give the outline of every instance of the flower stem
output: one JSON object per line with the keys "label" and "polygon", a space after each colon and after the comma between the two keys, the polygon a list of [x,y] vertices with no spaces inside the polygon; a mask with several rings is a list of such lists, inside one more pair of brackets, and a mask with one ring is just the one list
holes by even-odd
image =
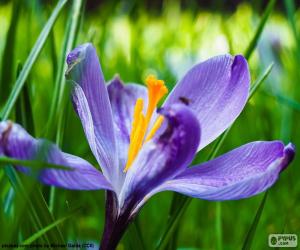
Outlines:
{"label": "flower stem", "polygon": [[106,201],[106,205],[105,224],[101,242],[99,249],[100,250],[115,250],[118,244],[125,232],[127,227],[130,223],[132,220],[130,217],[130,213],[125,211],[121,214],[119,214],[118,207],[118,203],[116,195],[112,192],[111,191],[107,191]]}

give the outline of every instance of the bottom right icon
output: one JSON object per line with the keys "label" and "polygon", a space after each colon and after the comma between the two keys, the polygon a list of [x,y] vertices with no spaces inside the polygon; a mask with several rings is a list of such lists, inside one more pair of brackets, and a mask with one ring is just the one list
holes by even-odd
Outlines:
{"label": "bottom right icon", "polygon": [[268,239],[269,247],[289,247],[293,248],[297,247],[298,243],[297,245],[298,238],[296,234],[270,234]]}

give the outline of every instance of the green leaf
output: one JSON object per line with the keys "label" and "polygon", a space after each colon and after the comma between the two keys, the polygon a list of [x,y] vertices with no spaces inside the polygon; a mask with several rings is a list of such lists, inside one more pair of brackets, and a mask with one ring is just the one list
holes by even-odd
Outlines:
{"label": "green leaf", "polygon": [[256,92],[257,90],[269,75],[271,72],[273,68],[274,64],[273,61],[267,68],[261,76],[255,81],[251,87],[249,96],[249,100],[251,99]]}
{"label": "green leaf", "polygon": [[257,28],[254,36],[248,46],[244,54],[246,59],[249,59],[253,52],[256,46],[268,19],[270,15],[273,10],[276,0],[270,0],[264,12],[259,24]]}
{"label": "green leaf", "polygon": [[[31,103],[29,93],[29,89],[27,81],[26,81],[22,90],[21,94],[18,99],[16,105],[16,122],[20,124],[31,134],[35,134],[34,127],[33,115]],[[17,74],[17,78],[22,69],[22,65],[20,62],[18,65]]]}
{"label": "green leaf", "polygon": [[[75,210],[70,213],[70,214],[55,221],[49,225],[43,228],[34,234],[33,235],[22,242],[22,245],[34,243],[33,242],[42,236],[47,232],[63,222],[68,219],[72,217],[77,213],[78,213],[79,209],[75,209]],[[25,248],[20,248],[23,249]]]}
{"label": "green leaf", "polygon": [[294,110],[298,111],[299,113],[300,109],[300,103],[289,97],[285,95],[280,93],[281,92],[274,92],[273,90],[273,93],[266,91],[264,91],[265,94],[272,97],[276,98],[276,100],[282,104],[283,104]]}
{"label": "green leaf", "polygon": [[67,0],[60,0],[57,5],[53,11],[44,28],[40,34],[26,61],[22,70],[8,98],[2,111],[0,116],[2,120],[6,120],[9,116],[16,101],[23,87],[26,80],[31,69],[42,49],[47,39],[52,28]]}
{"label": "green leaf", "polygon": [[[159,250],[163,250],[172,234],[172,233],[176,228],[180,219],[180,218],[184,213],[188,206],[192,198],[186,197],[185,196],[183,202],[179,205],[177,211],[172,215],[170,215],[170,218],[161,239],[160,239],[156,249]],[[265,71],[254,83],[251,88],[249,96],[248,101],[251,99],[258,88],[260,86],[270,73],[272,69],[273,65],[273,62]],[[212,151],[207,160],[211,160],[212,159],[216,156],[230,131],[231,127],[229,127],[220,137],[218,141],[215,144]]]}
{"label": "green leaf", "polygon": [[48,168],[59,169],[64,170],[73,171],[73,169],[69,167],[61,165],[55,164],[50,163],[38,160],[22,160],[8,157],[4,156],[1,156],[0,159],[0,166],[5,166],[8,164],[16,165],[21,166],[29,167],[33,169],[39,169]]}
{"label": "green leaf", "polygon": [[[68,111],[69,103],[64,100],[66,90],[66,82],[64,72],[68,69],[65,61],[67,53],[72,49],[76,41],[78,35],[79,27],[80,14],[83,7],[83,1],[81,0],[74,1],[71,10],[70,8],[69,14],[68,21],[61,53],[59,65],[58,70],[56,77],[54,92],[52,100],[50,114],[47,125],[46,130],[46,137],[53,139],[54,133],[56,131],[56,136],[55,140],[57,145],[61,146],[63,141],[63,135],[65,126],[65,121],[67,120],[68,112],[64,112],[60,112],[60,107],[64,107]],[[50,211],[53,211],[55,198],[55,187],[50,187],[49,205]],[[66,98],[65,99],[70,100]]]}
{"label": "green leaf", "polygon": [[265,192],[264,196],[256,213],[255,217],[249,230],[246,236],[243,246],[242,250],[247,250],[251,249],[251,247],[254,237],[257,227],[258,224],[262,214],[265,204],[268,193],[269,192]]}
{"label": "green leaf", "polygon": [[[173,196],[172,202],[171,204],[171,208],[169,212],[169,218],[175,214],[179,205],[179,208],[186,198],[187,197],[179,193],[175,193]],[[169,243],[166,247],[167,250],[177,249],[177,244],[179,229],[179,227],[176,227],[170,238]],[[182,219],[181,217],[180,220],[178,221],[178,225]]]}
{"label": "green leaf", "polygon": [[184,197],[184,199],[182,203],[178,206],[176,210],[169,220],[166,226],[166,228],[162,236],[157,245],[156,249],[159,250],[163,250],[167,244],[169,240],[177,226],[179,221],[181,220],[181,218],[188,207],[192,199],[187,197]]}
{"label": "green leaf", "polygon": [[223,249],[222,238],[222,203],[220,202],[216,202],[216,217],[215,224],[216,242],[216,248],[217,250],[221,250]]}
{"label": "green leaf", "polygon": [[13,206],[11,206],[13,198],[14,198],[14,192],[13,188],[10,188],[6,196],[4,203],[4,211],[5,213],[9,212],[10,209],[11,211],[11,207]]}
{"label": "green leaf", "polygon": [[129,248],[134,250],[135,249],[141,249],[146,250],[147,248],[142,237],[140,227],[139,221],[139,217],[136,217],[134,221],[130,226],[128,229],[127,234],[126,232],[127,245],[126,249]]}
{"label": "green leaf", "polygon": [[285,5],[287,13],[288,19],[292,28],[293,34],[298,45],[299,47],[300,45],[300,39],[298,35],[297,28],[296,19],[295,21],[295,16],[296,10],[294,0],[284,0]]}
{"label": "green leaf", "polygon": [[58,65],[57,67],[58,61],[56,50],[55,41],[54,33],[53,29],[52,29],[49,35],[50,51],[51,55],[51,59],[53,75],[53,82],[55,78],[56,80],[56,76],[58,69]]}
{"label": "green leaf", "polygon": [[[184,202],[184,201],[186,197],[183,195],[179,193],[174,193],[172,201],[171,206],[169,213],[169,216],[173,216],[176,211],[177,207]],[[177,243],[178,239],[179,227],[177,227],[174,231],[170,237],[169,242],[169,243],[166,248],[166,249],[170,250],[175,249],[177,249]],[[182,218],[181,218],[178,223],[179,224]]]}
{"label": "green leaf", "polygon": [[13,6],[11,19],[9,28],[7,34],[5,44],[5,46],[2,58],[2,62],[6,63],[2,63],[2,67],[1,71],[2,73],[0,81],[0,104],[4,103],[5,99],[8,95],[11,87],[14,76],[13,67],[14,69],[14,56],[16,36],[16,31],[21,9],[22,3],[22,1],[16,0],[13,1]]}
{"label": "green leaf", "polygon": [[[36,187],[36,183],[26,179],[25,177],[21,182],[20,178],[13,167],[7,166],[5,170],[10,182],[14,189],[17,195],[19,195],[21,199],[23,209],[20,210],[22,213],[29,210],[29,217],[34,228],[38,230],[54,222],[54,217],[49,211],[49,209],[40,190]],[[47,233],[44,238],[46,242],[51,243],[51,242],[64,243],[64,240],[60,231],[57,226]],[[11,232],[11,237],[16,237],[19,226],[18,223],[14,223],[14,228]],[[16,216],[18,220],[21,217]]]}
{"label": "green leaf", "polygon": [[[1,112],[1,119],[6,120],[10,114],[14,105],[15,104],[24,85],[30,71],[33,65],[42,49],[55,22],[64,5],[66,4],[67,0],[60,0],[55,8],[36,42],[27,59],[18,77],[11,93],[4,107]],[[5,172],[8,178],[16,192],[22,196],[25,201],[29,204],[30,217],[35,228],[39,229],[44,225],[49,224],[54,220],[41,193],[39,190],[32,193],[31,200],[26,192],[26,188],[21,181],[15,171],[12,167],[6,167]],[[58,228],[54,228],[56,229],[48,233],[46,240],[49,242],[63,242],[62,236]],[[3,161],[8,160],[9,159],[3,159]],[[12,232],[16,232],[13,229]]]}
{"label": "green leaf", "polygon": [[66,104],[64,101],[64,97],[66,86],[66,82],[64,73],[67,69],[67,65],[65,61],[67,53],[71,51],[74,46],[76,39],[78,35],[78,30],[80,17],[80,13],[82,8],[82,0],[76,0],[78,1],[73,1],[73,5],[70,11],[66,30],[60,59],[57,75],[55,83],[55,87],[51,105],[51,109],[49,119],[47,125],[46,131],[47,137],[52,138],[54,133],[54,132],[58,131],[56,137],[56,142],[60,145],[62,138],[62,133],[64,116],[62,112],[60,112],[60,108]]}

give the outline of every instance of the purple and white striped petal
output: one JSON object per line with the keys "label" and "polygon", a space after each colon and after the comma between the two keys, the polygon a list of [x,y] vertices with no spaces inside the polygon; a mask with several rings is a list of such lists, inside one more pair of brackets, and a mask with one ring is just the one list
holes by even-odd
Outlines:
{"label": "purple and white striped petal", "polygon": [[115,131],[117,140],[116,141],[118,149],[119,159],[119,166],[121,173],[126,165],[128,149],[130,141],[130,136],[132,124],[134,109],[136,102],[137,98],[142,98],[144,101],[144,113],[146,113],[146,109],[148,104],[148,99],[147,88],[142,85],[132,83],[124,85],[121,81],[119,77],[115,77],[110,83],[107,88],[108,88],[109,97],[112,109],[115,127]]}
{"label": "purple and white striped petal", "polygon": [[68,68],[66,75],[73,81],[75,86],[72,94],[74,107],[80,118],[92,150],[102,169],[105,176],[110,179],[113,184],[118,181],[113,179],[116,177],[116,171],[118,171],[117,150],[114,130],[112,113],[107,90],[99,61],[94,47],[90,44],[86,44],[79,46],[69,53],[67,60]]}
{"label": "purple and white striped petal", "polygon": [[250,80],[250,76],[247,62],[243,56],[239,55],[233,57],[230,55],[223,55],[214,57],[202,63],[198,64],[188,71],[187,73],[177,84],[166,100],[165,105],[169,105],[178,102],[181,96],[188,99],[190,108],[193,109],[201,125],[202,132],[200,145],[198,150],[203,148],[215,139],[227,128],[231,125],[241,112],[245,105],[248,96]]}
{"label": "purple and white striped petal", "polygon": [[162,135],[151,140],[143,146],[137,157],[127,172],[122,191],[119,198],[120,206],[123,207],[134,206],[134,204],[139,202],[146,194],[166,180],[172,178],[177,174],[183,171],[191,162],[198,147],[200,139],[200,127],[197,118],[189,108],[182,104],[176,104],[169,107],[163,108],[160,112],[168,120],[168,127]]}
{"label": "purple and white striped petal", "polygon": [[29,168],[26,168],[21,166],[17,166],[17,169],[27,174],[35,174],[42,183],[68,189],[81,190],[89,190],[106,189],[111,190],[112,188],[101,172],[96,169],[86,161],[76,156],[62,152],[56,145],[41,139],[36,139],[29,135],[20,125],[5,121],[0,123],[0,153],[3,155],[14,158],[24,160],[32,160],[36,159],[45,161],[51,163],[66,166],[72,168],[71,172],[67,170],[43,168],[36,173]]}
{"label": "purple and white striped petal", "polygon": [[285,145],[279,141],[264,142],[266,141],[258,141],[244,145],[210,161],[191,168],[187,169],[172,180],[166,182],[153,193],[169,190],[181,193],[192,197],[210,200],[232,200],[250,197],[264,191],[273,185],[279,177],[280,172],[284,170],[293,159],[295,151],[295,147],[291,144]]}

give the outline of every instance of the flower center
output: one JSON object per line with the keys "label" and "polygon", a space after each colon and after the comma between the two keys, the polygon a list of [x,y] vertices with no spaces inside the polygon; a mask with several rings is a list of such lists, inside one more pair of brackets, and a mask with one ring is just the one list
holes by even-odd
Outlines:
{"label": "flower center", "polygon": [[151,130],[147,133],[150,121],[153,113],[156,108],[158,103],[164,95],[168,93],[168,89],[165,85],[164,81],[156,79],[156,76],[151,75],[146,78],[146,83],[148,90],[148,104],[147,111],[145,115],[143,113],[144,101],[142,98],[138,98],[135,105],[131,132],[130,137],[130,142],[128,152],[128,156],[126,165],[123,172],[125,172],[129,169],[143,144],[148,141],[154,136],[156,132],[160,127],[163,121],[164,117],[160,115],[156,120]]}

